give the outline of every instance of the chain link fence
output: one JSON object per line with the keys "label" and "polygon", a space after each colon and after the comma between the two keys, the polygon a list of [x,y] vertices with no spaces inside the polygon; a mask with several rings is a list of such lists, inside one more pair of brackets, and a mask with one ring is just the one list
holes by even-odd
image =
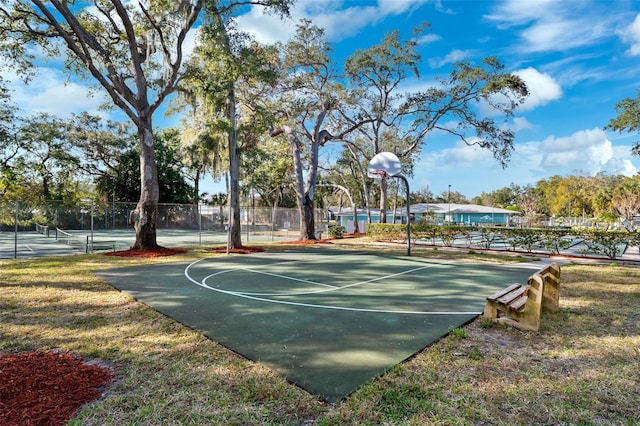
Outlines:
{"label": "chain link fence", "polygon": [[[133,244],[129,241],[136,236],[130,223],[131,212],[136,208],[136,203],[110,203],[98,204],[88,203],[78,206],[65,206],[53,203],[38,205],[16,202],[0,202],[0,258],[12,258],[42,255],[41,251],[57,252],[52,241],[58,240],[59,245],[74,241],[76,252],[91,251],[94,246],[94,237],[104,240],[123,236],[117,247],[124,249]],[[174,246],[188,246],[225,243],[229,224],[230,210],[225,206],[217,206],[190,204],[159,204],[157,222],[158,240],[161,245]],[[253,207],[241,207],[240,216],[243,243],[252,243],[300,239],[300,216],[297,209]],[[321,209],[317,209],[315,218],[318,237],[327,235],[327,221]],[[77,242],[85,240],[84,248]],[[56,230],[63,230],[71,234],[66,234]],[[58,250],[61,255],[67,252]]]}
{"label": "chain link fence", "polygon": [[[82,230],[93,229],[97,230],[126,229],[131,227],[129,220],[131,212],[135,209],[137,203],[128,203],[88,204],[80,206],[64,206],[51,203],[40,205],[31,205],[18,202],[4,203],[0,202],[0,231],[18,231],[34,231],[36,224],[68,230]],[[230,213],[226,206],[216,206],[192,204],[159,204],[158,209],[157,229],[214,230],[226,230]],[[241,207],[241,226],[259,230],[274,230],[279,229],[300,232],[300,217],[297,209],[287,208]],[[318,225],[326,221],[323,211],[317,208],[315,220]]]}

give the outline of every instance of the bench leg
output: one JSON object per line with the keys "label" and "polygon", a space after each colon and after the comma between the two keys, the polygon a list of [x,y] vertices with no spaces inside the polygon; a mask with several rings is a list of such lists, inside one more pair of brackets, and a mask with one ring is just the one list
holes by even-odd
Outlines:
{"label": "bench leg", "polygon": [[483,315],[485,318],[494,319],[498,317],[498,311],[495,304],[489,301],[487,301],[485,307]]}
{"label": "bench leg", "polygon": [[543,308],[553,311],[559,311],[560,271],[560,267],[555,263],[553,263],[547,267],[543,275],[544,281]]}
{"label": "bench leg", "polygon": [[495,320],[495,322],[512,326],[520,330],[529,331],[539,331],[539,322],[532,322],[520,319],[519,321],[509,317],[502,317]]}

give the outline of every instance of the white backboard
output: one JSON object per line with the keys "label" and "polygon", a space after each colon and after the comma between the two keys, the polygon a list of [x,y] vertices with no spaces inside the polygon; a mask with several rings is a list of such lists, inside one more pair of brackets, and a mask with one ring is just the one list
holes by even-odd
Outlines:
{"label": "white backboard", "polygon": [[369,178],[378,178],[378,179],[400,175],[401,171],[401,165],[400,161],[396,155],[390,152],[381,152],[373,157],[370,161],[367,170]]}

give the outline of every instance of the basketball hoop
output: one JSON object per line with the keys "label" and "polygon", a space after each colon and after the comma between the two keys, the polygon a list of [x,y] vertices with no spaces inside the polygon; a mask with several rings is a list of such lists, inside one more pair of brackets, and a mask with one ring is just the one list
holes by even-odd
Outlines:
{"label": "basketball hoop", "polygon": [[390,152],[380,152],[373,157],[370,161],[367,170],[368,177],[378,179],[397,178],[404,181],[406,187],[407,231],[407,255],[411,255],[410,217],[410,195],[409,184],[407,178],[401,174],[402,169],[400,161],[396,155]]}
{"label": "basketball hoop", "polygon": [[400,161],[395,154],[388,152],[381,152],[374,156],[369,163],[367,170],[368,176],[372,178],[384,179],[390,177],[397,177],[401,172],[401,165]]}
{"label": "basketball hoop", "polygon": [[385,179],[389,176],[386,170],[369,170],[368,172],[368,176],[372,178]]}

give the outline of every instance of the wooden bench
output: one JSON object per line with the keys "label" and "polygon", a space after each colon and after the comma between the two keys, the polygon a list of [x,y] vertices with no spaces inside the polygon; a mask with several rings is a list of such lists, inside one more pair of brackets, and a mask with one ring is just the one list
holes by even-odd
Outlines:
{"label": "wooden bench", "polygon": [[538,331],[540,326],[542,309],[555,311],[559,309],[560,268],[555,262],[539,270],[529,277],[526,284],[513,284],[502,290],[488,297],[483,315],[500,323],[508,324],[520,329]]}

